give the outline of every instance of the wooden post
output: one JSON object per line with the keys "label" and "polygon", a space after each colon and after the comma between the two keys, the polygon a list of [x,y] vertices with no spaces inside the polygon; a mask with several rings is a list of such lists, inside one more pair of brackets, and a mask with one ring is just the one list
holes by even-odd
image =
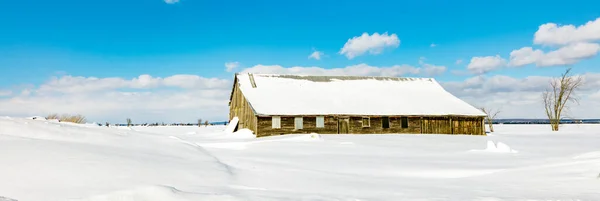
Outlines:
{"label": "wooden post", "polygon": [[421,134],[425,133],[424,132],[423,123],[423,116],[420,117],[421,125]]}
{"label": "wooden post", "polygon": [[451,132],[451,134],[454,134],[454,129],[452,117],[450,115],[449,120]]}
{"label": "wooden post", "polygon": [[481,127],[481,135],[486,135],[485,130],[485,124],[484,119],[483,117],[480,121],[482,126]]}

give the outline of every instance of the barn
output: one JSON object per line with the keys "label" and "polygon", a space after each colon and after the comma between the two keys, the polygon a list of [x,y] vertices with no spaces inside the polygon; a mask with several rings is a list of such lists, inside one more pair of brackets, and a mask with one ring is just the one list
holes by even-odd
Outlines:
{"label": "barn", "polygon": [[244,128],[252,130],[258,137],[287,134],[313,133],[328,134],[452,134],[475,135],[485,135],[484,122],[485,113],[449,93],[433,78],[370,77],[364,76],[314,76],[266,74],[236,73],[229,102],[229,119],[238,118],[238,125],[236,130]]}

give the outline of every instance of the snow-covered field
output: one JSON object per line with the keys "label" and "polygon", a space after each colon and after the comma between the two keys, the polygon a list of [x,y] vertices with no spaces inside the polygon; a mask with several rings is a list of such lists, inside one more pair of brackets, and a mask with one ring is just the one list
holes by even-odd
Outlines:
{"label": "snow-covered field", "polygon": [[600,200],[600,125],[563,125],[562,131],[553,133],[547,125],[496,125],[496,132],[488,136],[406,135],[290,135],[256,139],[244,133],[224,134],[225,127],[157,127],[111,128],[4,117],[0,117],[0,200],[37,201],[71,200],[76,201],[139,201],[238,200],[317,200],[321,201],[345,200],[349,201],[380,200]]}

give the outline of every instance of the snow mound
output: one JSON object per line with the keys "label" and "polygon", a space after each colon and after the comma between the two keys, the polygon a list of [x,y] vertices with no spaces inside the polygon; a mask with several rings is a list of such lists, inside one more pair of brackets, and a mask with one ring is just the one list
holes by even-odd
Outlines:
{"label": "snow mound", "polygon": [[593,159],[600,158],[600,151],[596,151],[594,152],[590,152],[578,155],[572,158],[575,159]]}
{"label": "snow mound", "polygon": [[199,146],[207,148],[227,149],[234,150],[242,150],[247,149],[247,147],[248,145],[254,143],[252,142],[223,142],[221,143],[208,143],[196,144]]}
{"label": "snow mound", "polygon": [[97,124],[99,123],[93,122],[91,123],[86,123],[84,124],[86,128],[87,127],[101,127]]}
{"label": "snow mound", "polygon": [[252,131],[248,129],[242,129],[232,133],[221,132],[213,133],[212,136],[213,138],[218,139],[252,139],[256,138],[256,137]]}
{"label": "snow mound", "polygon": [[[290,135],[290,137],[282,139],[280,140],[283,141],[322,141],[324,140],[320,134],[314,133],[310,133],[312,134],[306,134]],[[276,141],[281,141],[279,140],[273,140]]]}
{"label": "snow mound", "polygon": [[122,130],[128,130],[133,131],[135,130],[131,127],[125,126],[116,126],[118,127],[114,127],[114,128]]}
{"label": "snow mound", "polygon": [[0,201],[18,201],[15,199],[8,198],[6,197],[0,196]]}
{"label": "snow mound", "polygon": [[246,149],[248,145],[259,142],[261,141],[248,141],[248,139],[256,139],[256,137],[251,130],[247,129],[242,129],[232,133],[221,133],[212,137],[215,139],[227,140],[227,142],[205,143],[195,143],[199,146],[209,148],[229,149],[236,150],[242,150]]}
{"label": "snow mound", "polygon": [[518,153],[518,151],[510,148],[509,146],[504,143],[500,142],[495,143],[492,141],[487,141],[487,146],[485,150],[471,150],[474,151],[479,151],[497,153]]}
{"label": "snow mound", "polygon": [[29,117],[26,119],[35,120],[47,120],[46,117],[38,116],[31,116],[33,117]]}
{"label": "snow mound", "polygon": [[241,200],[229,195],[228,195],[189,193],[183,192],[175,188],[166,186],[153,186],[151,187],[146,187],[129,190],[122,191],[111,193],[104,195],[93,196],[88,198],[82,199],[75,199],[70,201],[167,201],[183,201],[204,200],[227,201],[234,201]]}
{"label": "snow mound", "polygon": [[305,139],[307,141],[323,141],[323,139],[321,135],[316,133],[310,133],[312,134],[307,134],[300,137],[298,138],[301,139]]}
{"label": "snow mound", "polygon": [[239,130],[233,133],[232,136],[235,136],[237,138],[255,138],[255,136],[251,130],[247,129],[243,129]]}

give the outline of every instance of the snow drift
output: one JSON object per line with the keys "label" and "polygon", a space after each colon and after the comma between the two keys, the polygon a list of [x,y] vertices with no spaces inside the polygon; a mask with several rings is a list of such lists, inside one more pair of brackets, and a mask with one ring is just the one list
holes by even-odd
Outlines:
{"label": "snow drift", "polygon": [[[12,201],[123,201],[254,200],[258,201],[283,200],[336,200],[345,201],[368,200],[600,200],[598,176],[600,165],[600,125],[564,125],[564,134],[542,133],[548,127],[501,125],[496,126],[496,136],[408,135],[330,135],[308,134],[255,138],[251,132],[243,129],[235,133],[225,133],[225,126],[199,127],[195,126],[133,127],[126,129],[62,123],[40,120],[13,118],[0,118],[0,193],[1,199]],[[518,153],[507,145],[518,147],[520,154],[473,154],[464,150],[481,146],[480,152]]]}
{"label": "snow drift", "polygon": [[493,141],[487,141],[487,145],[486,149],[482,150],[471,150],[474,151],[479,151],[497,153],[518,153],[518,151],[512,149],[507,145],[501,142],[494,143]]}

